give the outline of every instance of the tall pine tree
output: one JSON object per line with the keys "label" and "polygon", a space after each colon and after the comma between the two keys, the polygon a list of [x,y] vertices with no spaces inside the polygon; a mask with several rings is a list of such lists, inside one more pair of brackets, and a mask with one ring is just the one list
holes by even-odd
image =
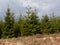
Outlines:
{"label": "tall pine tree", "polygon": [[31,10],[29,7],[27,11],[27,16],[25,17],[24,28],[23,27],[24,31],[24,34],[22,35],[31,35],[35,34],[40,33],[40,28],[39,24],[40,26],[39,20],[37,15],[36,10]]}
{"label": "tall pine tree", "polygon": [[10,38],[14,36],[14,28],[13,30],[14,22],[14,17],[10,11],[10,8],[8,6],[5,18],[5,26],[3,36],[4,34],[4,38]]}

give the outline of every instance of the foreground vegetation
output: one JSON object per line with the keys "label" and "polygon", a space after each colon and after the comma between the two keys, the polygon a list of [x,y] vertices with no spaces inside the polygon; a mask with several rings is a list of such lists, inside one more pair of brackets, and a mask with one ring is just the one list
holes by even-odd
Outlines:
{"label": "foreground vegetation", "polygon": [[33,9],[28,8],[26,14],[24,15],[20,14],[19,18],[16,20],[15,19],[13,11],[11,14],[10,8],[7,8],[6,17],[5,15],[4,21],[2,20],[0,20],[0,38],[10,38],[14,37],[27,36],[37,34],[46,34],[59,33],[60,31],[60,17],[55,17],[53,13],[51,17],[47,17],[49,16],[47,14],[40,19],[38,16],[37,11],[35,10],[31,10]]}

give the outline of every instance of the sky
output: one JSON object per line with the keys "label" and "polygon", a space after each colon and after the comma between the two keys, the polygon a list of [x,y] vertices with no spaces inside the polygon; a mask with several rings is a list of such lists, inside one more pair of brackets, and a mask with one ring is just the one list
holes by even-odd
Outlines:
{"label": "sky", "polygon": [[28,7],[28,5],[33,8],[36,8],[38,12],[39,17],[41,17],[45,14],[49,14],[50,17],[50,14],[54,12],[56,16],[59,16],[60,14],[60,0],[0,0],[0,19],[3,19],[6,14],[5,15],[6,11],[7,7],[8,9],[8,4],[11,9],[11,11],[14,11],[16,19],[18,17],[20,12],[24,12],[25,14],[26,10],[26,7]]}

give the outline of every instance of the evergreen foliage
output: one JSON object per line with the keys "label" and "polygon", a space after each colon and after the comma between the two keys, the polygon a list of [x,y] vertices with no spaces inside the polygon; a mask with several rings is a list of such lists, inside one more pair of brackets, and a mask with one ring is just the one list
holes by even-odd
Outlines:
{"label": "evergreen foliage", "polygon": [[9,9],[8,7],[5,18],[5,22],[4,29],[3,38],[10,38],[14,36],[14,28],[13,30],[14,22],[14,17],[10,11],[10,7]]}
{"label": "evergreen foliage", "polygon": [[14,13],[11,12],[10,8],[7,8],[6,16],[5,17],[4,22],[2,19],[0,22],[0,38],[10,38],[14,37],[27,36],[37,34],[47,34],[60,33],[60,17],[57,17],[53,16],[54,14],[51,16],[53,17],[49,17],[47,14],[40,19],[39,18],[36,10],[32,10],[31,8],[27,8],[27,12],[25,13],[28,15],[21,15],[24,13],[21,14],[20,12],[20,15],[18,19],[19,20],[15,20]]}

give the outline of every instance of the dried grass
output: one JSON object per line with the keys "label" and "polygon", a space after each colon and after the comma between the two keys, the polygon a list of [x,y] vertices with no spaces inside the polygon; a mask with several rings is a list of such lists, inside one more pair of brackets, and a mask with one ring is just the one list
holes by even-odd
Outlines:
{"label": "dried grass", "polygon": [[38,34],[36,35],[25,37],[14,38],[8,39],[0,39],[0,45],[60,45],[60,34],[56,34],[46,35],[42,35]]}

